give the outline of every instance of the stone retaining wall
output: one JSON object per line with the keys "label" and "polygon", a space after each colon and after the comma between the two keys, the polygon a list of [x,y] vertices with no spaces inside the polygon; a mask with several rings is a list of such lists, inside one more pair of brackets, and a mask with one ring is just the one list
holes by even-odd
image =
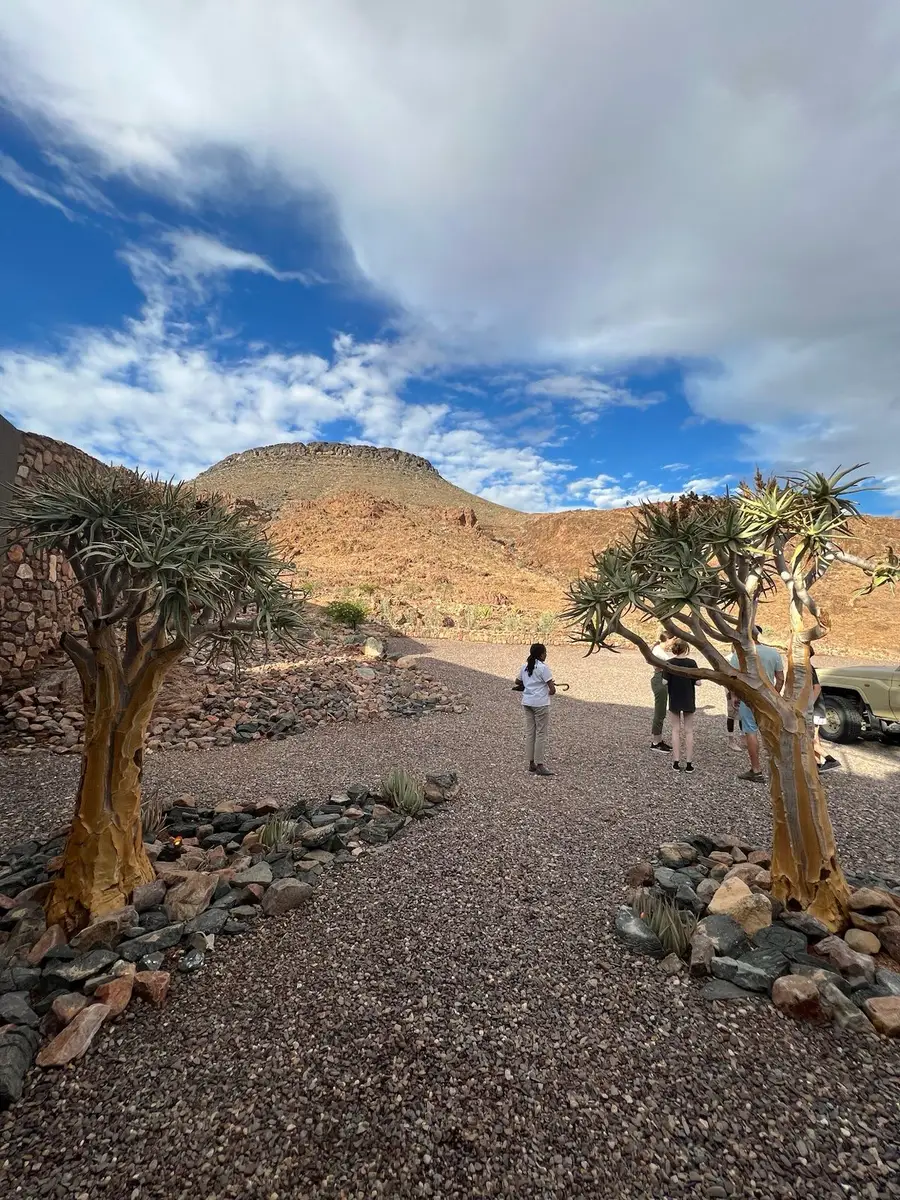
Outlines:
{"label": "stone retaining wall", "polygon": [[[29,676],[39,667],[58,656],[60,635],[71,623],[80,602],[71,570],[61,555],[44,551],[35,552],[22,544],[14,543],[0,554],[0,692],[24,686]],[[45,436],[12,430],[19,439],[15,483],[31,482],[70,463],[98,463],[95,459],[72,446]],[[1,431],[8,445],[10,426]],[[0,545],[6,546],[5,534]],[[0,495],[0,509],[5,500]]]}

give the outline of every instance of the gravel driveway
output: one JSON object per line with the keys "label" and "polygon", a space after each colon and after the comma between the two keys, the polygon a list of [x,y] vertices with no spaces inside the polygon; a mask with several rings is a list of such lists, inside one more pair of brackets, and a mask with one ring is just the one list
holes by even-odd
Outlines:
{"label": "gravel driveway", "polygon": [[[745,761],[725,748],[722,694],[704,685],[693,777],[675,775],[664,756],[650,754],[648,669],[632,654],[583,660],[574,649],[553,650],[549,663],[573,688],[555,702],[550,781],[522,772],[519,715],[509,684],[522,656],[516,649],[440,642],[424,649],[433,670],[473,700],[469,714],[331,728],[278,743],[150,759],[149,782],[161,789],[210,797],[274,795],[286,799],[376,777],[391,764],[460,771],[466,792],[447,813],[327,881],[308,910],[263,925],[258,934],[220,947],[200,976],[178,979],[167,1010],[128,1014],[73,1071],[33,1078],[22,1105],[0,1120],[0,1196],[86,1200],[338,1197],[674,1198],[679,1197],[900,1197],[900,1056],[897,1045],[835,1040],[831,1033],[794,1024],[763,1002],[710,1006],[691,983],[665,980],[653,962],[630,958],[610,935],[610,913],[622,895],[622,870],[658,843],[684,830],[731,830],[765,842],[769,819],[764,791],[734,780]],[[847,865],[897,868],[900,848],[900,754],[870,744],[840,755],[847,768],[828,777],[832,811]],[[43,757],[0,760],[0,845],[61,819],[69,805],[76,763]]]}

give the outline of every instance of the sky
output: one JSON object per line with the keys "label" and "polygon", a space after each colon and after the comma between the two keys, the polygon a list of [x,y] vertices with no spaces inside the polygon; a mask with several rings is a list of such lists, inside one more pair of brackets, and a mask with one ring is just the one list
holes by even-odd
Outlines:
{"label": "sky", "polygon": [[900,514],[900,7],[892,0],[758,0],[754,5],[700,0],[298,0],[5,0],[0,7],[0,411],[16,425],[74,443],[99,457],[187,478],[227,455],[259,444],[308,439],[376,443],[424,455],[454,484],[518,509],[606,508],[691,490],[719,491],[755,471],[865,465],[879,486],[863,498],[867,511]]}

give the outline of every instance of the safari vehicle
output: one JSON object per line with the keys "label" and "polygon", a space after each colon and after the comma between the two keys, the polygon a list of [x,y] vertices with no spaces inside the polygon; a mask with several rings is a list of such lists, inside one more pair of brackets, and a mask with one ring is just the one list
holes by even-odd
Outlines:
{"label": "safari vehicle", "polygon": [[832,742],[847,743],[856,741],[866,734],[876,734],[893,741],[900,738],[900,664],[892,665],[833,667],[818,667],[818,675],[822,690],[818,707],[825,720],[820,727],[820,737]]}

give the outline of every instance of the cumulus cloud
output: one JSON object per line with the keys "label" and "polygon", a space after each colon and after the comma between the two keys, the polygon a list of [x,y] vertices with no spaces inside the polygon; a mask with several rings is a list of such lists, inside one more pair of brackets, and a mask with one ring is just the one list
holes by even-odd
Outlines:
{"label": "cumulus cloud", "polygon": [[17,113],[49,124],[61,145],[94,155],[98,173],[122,172],[177,198],[220,194],[254,173],[282,196],[320,189],[330,196],[359,269],[420,321],[471,356],[517,359],[609,365],[675,359],[688,369],[688,399],[701,415],[754,427],[746,453],[789,462],[868,460],[882,477],[895,472],[895,447],[900,440],[897,243],[900,232],[900,163],[895,144],[900,112],[900,8],[891,0],[852,5],[843,0],[760,0],[751,6],[699,0],[687,7],[667,1],[501,0],[314,0],[231,5],[225,21],[217,4],[132,0],[7,0],[0,8],[0,89]]}
{"label": "cumulus cloud", "polygon": [[218,459],[250,446],[323,437],[337,423],[356,440],[397,447],[426,456],[454,483],[500,502],[527,509],[545,509],[557,503],[557,487],[568,469],[531,449],[506,445],[487,421],[479,429],[463,423],[448,404],[410,402],[401,395],[408,380],[427,366],[427,350],[413,341],[359,343],[345,333],[335,338],[330,357],[238,348],[186,322],[180,308],[182,282],[176,266],[150,249],[133,247],[125,256],[148,297],[143,312],[120,331],[77,329],[58,351],[0,349],[0,408],[17,426],[69,441],[106,460],[125,462],[170,475],[189,478]]}
{"label": "cumulus cloud", "polygon": [[667,488],[642,480],[635,484],[607,474],[599,474],[595,477],[579,479],[570,483],[567,489],[570,497],[587,500],[591,506],[600,509],[607,509],[639,504],[643,501],[660,501],[667,500],[682,489]]}
{"label": "cumulus cloud", "polygon": [[596,419],[603,410],[614,407],[645,409],[661,401],[662,397],[657,395],[637,395],[625,387],[612,383],[596,375],[581,373],[575,374],[551,373],[530,381],[524,388],[525,395],[573,402],[574,411],[583,419],[590,420]]}

